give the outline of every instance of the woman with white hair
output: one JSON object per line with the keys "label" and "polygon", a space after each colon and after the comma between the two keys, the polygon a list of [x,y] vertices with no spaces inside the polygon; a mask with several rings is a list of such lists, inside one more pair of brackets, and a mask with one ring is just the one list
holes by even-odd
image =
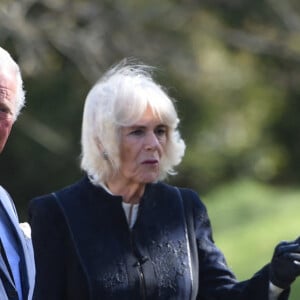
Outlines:
{"label": "woman with white hair", "polygon": [[[184,154],[185,145],[178,130],[179,120],[173,102],[161,86],[154,81],[151,74],[152,68],[124,61],[111,69],[96,83],[87,96],[84,109],[82,128],[82,151],[81,168],[87,173],[82,180],[59,191],[33,199],[29,210],[37,272],[34,300],[65,300],[108,299],[119,300],[170,299],[177,300],[197,299],[206,300],[269,299],[269,294],[276,299],[287,299],[288,287],[300,271],[300,267],[286,259],[281,259],[281,254],[289,255],[299,254],[299,242],[295,241],[276,248],[272,262],[247,281],[239,283],[227,266],[223,255],[213,242],[211,228],[205,206],[193,190],[174,187],[161,181],[168,175],[173,175]],[[300,257],[293,257],[298,263]]]}

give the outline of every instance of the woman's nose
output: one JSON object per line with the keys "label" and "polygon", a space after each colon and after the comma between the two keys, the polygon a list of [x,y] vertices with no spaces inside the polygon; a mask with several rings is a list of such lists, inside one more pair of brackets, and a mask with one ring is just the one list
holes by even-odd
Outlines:
{"label": "woman's nose", "polygon": [[155,133],[151,133],[147,136],[145,144],[145,149],[147,150],[151,150],[156,148],[159,144],[159,142],[157,136],[156,137]]}

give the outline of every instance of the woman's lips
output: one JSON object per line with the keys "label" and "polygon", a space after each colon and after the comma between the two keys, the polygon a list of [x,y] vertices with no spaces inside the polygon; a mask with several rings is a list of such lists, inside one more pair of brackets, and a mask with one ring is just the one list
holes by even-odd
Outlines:
{"label": "woman's lips", "polygon": [[158,162],[158,160],[154,159],[151,159],[143,161],[143,164],[157,164]]}

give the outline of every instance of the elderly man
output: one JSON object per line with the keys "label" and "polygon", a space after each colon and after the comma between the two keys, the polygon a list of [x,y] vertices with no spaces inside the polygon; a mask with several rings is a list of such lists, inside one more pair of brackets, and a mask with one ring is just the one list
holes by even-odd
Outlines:
{"label": "elderly man", "polygon": [[[27,300],[31,299],[33,290],[35,271],[32,246],[30,238],[25,234],[24,227],[19,224],[18,217],[13,203],[7,192],[0,186],[0,300]],[[0,47],[0,154],[5,145],[13,125],[25,101],[25,93],[23,89],[23,84],[19,68],[15,61],[11,57],[7,51]]]}

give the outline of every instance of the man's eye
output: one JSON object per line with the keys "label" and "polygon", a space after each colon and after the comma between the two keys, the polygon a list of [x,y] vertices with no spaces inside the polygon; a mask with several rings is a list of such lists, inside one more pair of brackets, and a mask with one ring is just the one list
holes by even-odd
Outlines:
{"label": "man's eye", "polygon": [[0,112],[6,113],[10,114],[8,113],[11,113],[11,111],[10,107],[4,104],[5,103],[0,103]]}
{"label": "man's eye", "polygon": [[3,119],[7,119],[11,117],[12,117],[12,115],[11,110],[7,107],[3,106],[1,107],[0,105],[0,117],[3,121]]}

